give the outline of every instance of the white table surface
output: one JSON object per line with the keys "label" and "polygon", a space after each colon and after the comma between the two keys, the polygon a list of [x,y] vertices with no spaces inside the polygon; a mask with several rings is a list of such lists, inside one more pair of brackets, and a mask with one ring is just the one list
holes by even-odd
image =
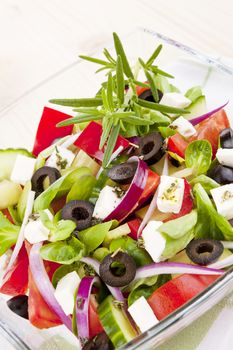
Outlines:
{"label": "white table surface", "polygon": [[[132,31],[137,26],[143,26],[153,29],[209,54],[228,57],[233,59],[233,0],[223,0],[219,1],[209,0],[111,0],[43,0],[0,0],[0,112],[25,93],[75,61],[79,53],[91,53],[103,43],[111,39],[111,33],[115,31],[122,34]],[[0,349],[11,350],[13,349],[0,339]]]}

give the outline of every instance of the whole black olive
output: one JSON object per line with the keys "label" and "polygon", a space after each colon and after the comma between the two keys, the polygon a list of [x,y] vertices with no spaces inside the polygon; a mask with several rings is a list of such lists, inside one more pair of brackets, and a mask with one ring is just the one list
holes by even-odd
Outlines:
{"label": "whole black olive", "polygon": [[127,184],[131,183],[136,171],[138,163],[136,162],[128,162],[113,166],[108,172],[108,177],[112,180],[118,183],[123,184]]}
{"label": "whole black olive", "polygon": [[144,161],[149,165],[151,165],[157,162],[162,158],[165,153],[165,151],[163,145],[163,139],[160,133],[158,132],[153,132],[151,133],[141,137],[139,140],[139,147],[136,151],[137,156],[142,156]]}
{"label": "whole black olive", "polygon": [[91,203],[87,201],[81,200],[73,200],[69,202],[63,207],[61,214],[62,215],[62,219],[67,220],[73,220],[76,224],[77,225],[76,229],[80,231],[85,229],[91,226],[92,216],[94,209],[94,205]]}
{"label": "whole black olive", "polygon": [[17,315],[26,319],[28,319],[28,296],[26,295],[19,295],[12,298],[7,301],[7,305],[10,309],[12,311],[17,314]]}
{"label": "whole black olive", "polygon": [[221,165],[218,165],[216,166],[208,172],[208,176],[220,184],[225,185],[223,184],[228,184],[233,183],[233,168]]}
{"label": "whole black olive", "polygon": [[103,260],[100,265],[100,276],[103,281],[110,286],[117,287],[122,287],[130,283],[134,279],[136,272],[136,264],[133,258],[126,253],[122,252],[118,252],[117,254],[110,254],[106,256]]}
{"label": "whole black olive", "polygon": [[[143,91],[138,97],[141,99],[152,102],[155,102],[152,92],[151,89],[146,89],[148,90]],[[158,101],[155,101],[158,102],[162,99],[163,95],[163,93],[159,90],[157,88],[159,99]]]}
{"label": "whole black olive", "polygon": [[101,332],[103,333],[100,333],[88,341],[82,348],[82,350],[114,350],[114,347],[111,341],[106,334],[107,333]]}
{"label": "whole black olive", "polygon": [[50,185],[60,178],[61,176],[60,172],[55,168],[47,166],[46,166],[39,168],[33,175],[31,180],[32,186],[32,190],[36,192],[36,196],[37,196],[44,191],[43,183],[46,177],[48,177]]}
{"label": "whole black olive", "polygon": [[189,258],[195,263],[201,265],[208,265],[214,262],[222,255],[224,248],[221,242],[216,240],[210,239],[197,239],[192,241],[188,244],[186,248],[186,252]]}
{"label": "whole black olive", "polygon": [[221,148],[227,148],[229,149],[233,148],[233,130],[231,128],[227,128],[221,131],[219,137],[220,135],[220,142]]}

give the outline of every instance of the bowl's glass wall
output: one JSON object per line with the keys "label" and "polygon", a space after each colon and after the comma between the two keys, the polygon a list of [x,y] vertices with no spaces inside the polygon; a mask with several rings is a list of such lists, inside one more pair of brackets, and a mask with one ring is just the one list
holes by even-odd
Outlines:
{"label": "bowl's glass wall", "polygon": [[[193,85],[201,85],[207,97],[208,109],[213,109],[229,100],[226,110],[233,121],[233,103],[230,99],[233,94],[233,71],[219,62],[211,59],[171,40],[163,37],[151,31],[141,29],[129,34],[123,39],[129,59],[134,63],[137,56],[147,59],[156,46],[162,42],[164,47],[158,61],[159,66],[175,76],[174,84],[184,92]],[[88,62],[78,61],[73,66],[65,67],[62,73],[52,76],[30,91],[25,96],[8,107],[0,111],[0,147],[25,147],[31,149],[37,126],[44,105],[54,107],[47,102],[51,98],[64,98],[93,96],[103,80],[103,74],[94,75],[97,66]],[[37,330],[26,321],[19,318],[6,309],[4,299],[0,298],[0,334],[9,339],[16,349],[30,349],[37,350],[48,349],[61,350],[78,348],[78,343],[61,327],[45,331]],[[131,344],[123,348],[128,350],[137,348],[144,349],[151,349],[188,324],[217,302],[229,291],[233,284],[233,276],[230,274],[207,293],[191,302],[188,308],[171,316]],[[64,108],[58,108],[64,111],[71,112]],[[94,55],[100,56],[101,50]],[[112,47],[106,44],[111,52]]]}

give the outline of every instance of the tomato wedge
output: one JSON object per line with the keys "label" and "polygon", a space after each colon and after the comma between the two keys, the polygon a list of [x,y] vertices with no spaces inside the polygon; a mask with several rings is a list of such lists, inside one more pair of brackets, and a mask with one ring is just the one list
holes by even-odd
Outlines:
{"label": "tomato wedge", "polygon": [[154,193],[156,190],[159,184],[160,180],[160,176],[152,170],[148,169],[148,176],[146,184],[142,194],[137,205],[138,207],[145,203]]}
{"label": "tomato wedge", "polygon": [[174,311],[201,292],[218,278],[220,276],[195,275],[183,274],[169,281],[156,290],[148,299],[149,304],[153,310],[159,321],[164,318]]}
{"label": "tomato wedge", "polygon": [[134,218],[136,219],[133,219],[127,222],[128,225],[131,231],[129,234],[129,236],[135,240],[137,240],[137,236],[140,225],[142,221],[142,220],[138,218]]}
{"label": "tomato wedge", "polygon": [[2,285],[0,289],[0,293],[2,293],[7,295],[16,296],[21,294],[25,294],[28,288],[28,268],[29,264],[27,252],[24,245],[23,245],[15,262],[8,272],[4,277]]}
{"label": "tomato wedge", "polygon": [[88,313],[89,317],[89,326],[90,338],[94,337],[95,336],[103,331],[103,327],[102,326],[97,312],[98,306],[98,304],[96,300],[94,295],[91,295]]}
{"label": "tomato wedge", "polygon": [[168,140],[167,147],[169,151],[175,153],[180,156],[180,157],[185,158],[185,151],[188,145],[188,142],[184,140],[182,136],[180,134],[176,133],[176,134],[168,138]]}

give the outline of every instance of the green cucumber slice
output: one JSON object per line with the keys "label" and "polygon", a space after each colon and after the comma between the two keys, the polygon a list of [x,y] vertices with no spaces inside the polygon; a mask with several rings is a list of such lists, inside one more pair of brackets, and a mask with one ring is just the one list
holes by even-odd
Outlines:
{"label": "green cucumber slice", "polygon": [[32,157],[32,154],[25,149],[20,149],[22,148],[17,149],[13,149],[9,148],[10,149],[0,149],[0,181],[6,179],[8,179],[9,180],[14,166],[17,155],[21,154],[26,156],[28,157]]}
{"label": "green cucumber slice", "polygon": [[187,109],[190,113],[186,115],[185,114],[185,118],[190,120],[191,119],[202,115],[206,113],[207,113],[206,100],[205,95],[204,97],[203,95],[198,98],[192,103],[191,104]]}
{"label": "green cucumber slice", "polygon": [[0,210],[3,209],[13,206],[17,204],[20,196],[22,192],[22,189],[20,185],[5,179],[6,180],[1,181],[0,184]]}
{"label": "green cucumber slice", "polygon": [[117,305],[112,296],[108,296],[100,305],[98,309],[98,312],[102,326],[116,348],[117,348],[132,340],[137,334],[127,317],[119,306]]}

